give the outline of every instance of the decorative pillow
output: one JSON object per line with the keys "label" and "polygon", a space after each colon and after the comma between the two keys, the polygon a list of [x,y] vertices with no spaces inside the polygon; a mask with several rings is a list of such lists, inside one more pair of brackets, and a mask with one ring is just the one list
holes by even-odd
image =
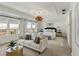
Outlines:
{"label": "decorative pillow", "polygon": [[32,40],[31,35],[26,35],[25,39],[27,40],[31,40],[31,38]]}
{"label": "decorative pillow", "polygon": [[40,39],[40,37],[36,37],[34,41],[36,44],[40,44],[41,37]]}

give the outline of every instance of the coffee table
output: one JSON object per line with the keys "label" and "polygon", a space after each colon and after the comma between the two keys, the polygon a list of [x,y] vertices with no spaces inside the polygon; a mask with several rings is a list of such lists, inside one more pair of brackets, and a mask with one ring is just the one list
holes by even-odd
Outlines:
{"label": "coffee table", "polygon": [[14,46],[16,47],[12,47],[16,49],[12,50],[11,49],[11,48],[8,48],[6,51],[6,56],[23,56],[23,46]]}

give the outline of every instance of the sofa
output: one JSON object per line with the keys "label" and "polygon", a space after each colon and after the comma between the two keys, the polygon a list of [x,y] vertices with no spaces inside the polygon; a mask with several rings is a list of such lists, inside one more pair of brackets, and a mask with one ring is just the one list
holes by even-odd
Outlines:
{"label": "sofa", "polygon": [[40,53],[44,51],[47,47],[47,43],[48,41],[46,40],[49,40],[45,37],[44,37],[42,38],[41,39],[39,44],[37,44],[33,41],[35,40],[29,40],[21,39],[18,41],[18,45],[19,44],[32,49],[39,52]]}

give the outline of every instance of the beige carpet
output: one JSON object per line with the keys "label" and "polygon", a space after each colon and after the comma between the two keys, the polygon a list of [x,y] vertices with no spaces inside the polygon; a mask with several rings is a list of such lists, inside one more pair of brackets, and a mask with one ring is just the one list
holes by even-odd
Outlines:
{"label": "beige carpet", "polygon": [[[43,53],[39,54],[39,53],[35,51],[25,47],[23,48],[23,52],[24,56],[70,56],[71,54],[70,48],[68,46],[67,40],[61,37],[56,37],[56,39],[54,40],[48,40],[48,44],[47,48]],[[0,56],[5,56],[6,55],[5,50],[6,52],[7,45],[2,45],[4,46],[0,46]]]}

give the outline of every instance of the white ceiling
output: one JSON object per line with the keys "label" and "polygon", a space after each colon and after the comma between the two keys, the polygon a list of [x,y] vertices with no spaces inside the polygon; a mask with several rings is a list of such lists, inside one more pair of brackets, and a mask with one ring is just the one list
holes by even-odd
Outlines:
{"label": "white ceiling", "polygon": [[[30,15],[34,17],[38,15],[38,14],[35,13],[40,13],[40,15],[41,15],[46,18],[52,19],[55,18],[59,18],[57,17],[62,16],[62,9],[66,9],[66,14],[71,6],[71,3],[69,2],[4,2],[2,3],[1,1],[0,5],[1,4],[6,6],[17,10]],[[40,11],[41,12],[39,12],[39,11]]]}

